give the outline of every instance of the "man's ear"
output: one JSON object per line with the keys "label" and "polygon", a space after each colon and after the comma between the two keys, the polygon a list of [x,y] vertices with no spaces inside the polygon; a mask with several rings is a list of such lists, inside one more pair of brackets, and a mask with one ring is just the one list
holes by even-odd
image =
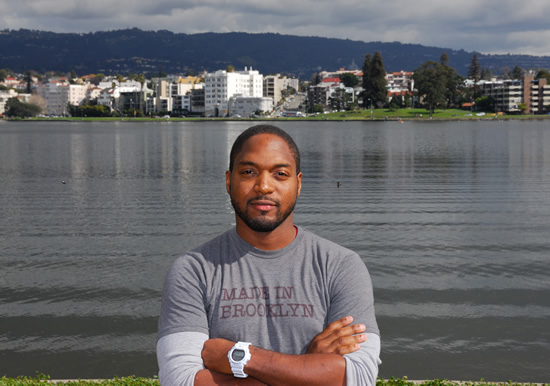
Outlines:
{"label": "man's ear", "polygon": [[302,172],[299,172],[297,176],[297,197],[299,197],[300,196],[302,179]]}
{"label": "man's ear", "polygon": [[226,191],[229,195],[230,193],[230,187],[231,181],[230,183],[231,177],[231,172],[232,171],[228,170],[225,172],[226,180]]}

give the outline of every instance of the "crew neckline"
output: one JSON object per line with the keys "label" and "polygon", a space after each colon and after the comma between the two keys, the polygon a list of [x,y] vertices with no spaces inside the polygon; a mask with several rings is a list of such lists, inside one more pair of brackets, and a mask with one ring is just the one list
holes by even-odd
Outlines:
{"label": "crew neckline", "polygon": [[239,236],[236,230],[236,227],[233,228],[231,232],[231,236],[239,250],[243,252],[247,253],[259,258],[267,259],[271,259],[279,257],[286,254],[296,248],[300,241],[304,236],[304,232],[302,228],[298,226],[294,225],[296,229],[296,237],[292,241],[292,242],[283,248],[276,250],[263,250],[255,247],[251,245]]}

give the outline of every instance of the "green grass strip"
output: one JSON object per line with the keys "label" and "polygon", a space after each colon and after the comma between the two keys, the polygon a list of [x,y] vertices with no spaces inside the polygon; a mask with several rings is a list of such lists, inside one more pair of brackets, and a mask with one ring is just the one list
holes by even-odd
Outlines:
{"label": "green grass strip", "polygon": [[[67,386],[78,385],[108,385],[112,386],[127,385],[160,385],[158,378],[153,376],[152,378],[131,376],[125,377],[116,377],[112,379],[86,380],[51,380],[49,375],[37,373],[35,377],[22,376],[14,378],[0,377],[0,386],[46,385],[63,385]],[[482,379],[479,381],[456,381],[433,379],[435,380],[411,381],[407,377],[399,378],[392,378],[386,379],[378,378],[377,382],[377,386],[470,386],[520,386],[531,385],[546,386],[546,383],[518,383],[510,381],[506,382],[487,382]]]}

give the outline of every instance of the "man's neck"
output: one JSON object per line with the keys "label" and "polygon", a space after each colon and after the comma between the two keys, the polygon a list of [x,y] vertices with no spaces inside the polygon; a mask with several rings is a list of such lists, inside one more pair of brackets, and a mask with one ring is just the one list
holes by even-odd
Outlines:
{"label": "man's neck", "polygon": [[239,236],[245,241],[254,247],[263,250],[276,250],[284,248],[292,242],[297,237],[297,229],[293,224],[292,220],[289,216],[281,225],[271,232],[256,232],[251,229],[239,219],[237,219],[236,229]]}

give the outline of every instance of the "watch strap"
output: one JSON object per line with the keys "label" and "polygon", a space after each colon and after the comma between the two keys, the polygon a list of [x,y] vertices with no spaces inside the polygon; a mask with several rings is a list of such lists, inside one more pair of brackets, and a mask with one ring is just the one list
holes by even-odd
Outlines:
{"label": "watch strap", "polygon": [[[229,352],[228,355],[230,365],[234,376],[240,378],[245,378],[249,376],[244,371],[244,367],[251,358],[249,347],[252,343],[242,342],[237,342]],[[236,349],[245,350],[245,355],[243,359],[237,362],[232,359],[232,352]]]}

